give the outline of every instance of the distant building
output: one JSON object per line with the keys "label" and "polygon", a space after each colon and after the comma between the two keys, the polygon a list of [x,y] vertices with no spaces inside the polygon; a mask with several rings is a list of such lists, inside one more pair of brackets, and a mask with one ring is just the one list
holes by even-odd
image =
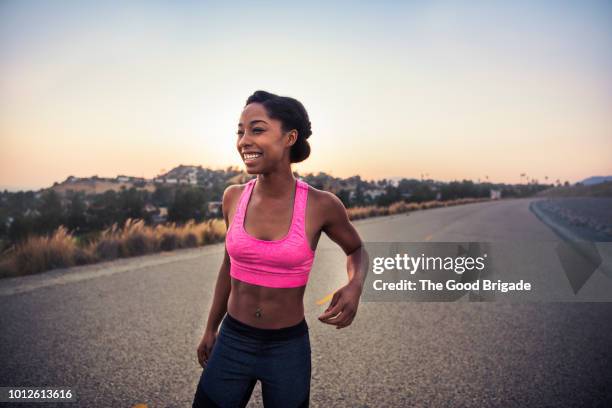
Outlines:
{"label": "distant building", "polygon": [[159,209],[154,205],[150,203],[146,203],[143,209],[145,212],[150,213],[155,213],[159,212]]}
{"label": "distant building", "polygon": [[161,223],[166,222],[168,214],[167,207],[159,207],[158,209],[159,211],[153,214],[152,215],[151,219],[153,224],[157,224]]}
{"label": "distant building", "polygon": [[383,189],[371,189],[364,191],[364,195],[368,196],[371,199],[375,199],[381,195],[385,194],[385,190]]}
{"label": "distant building", "polygon": [[40,216],[41,212],[36,209],[31,209],[29,208],[24,212],[24,216],[29,217],[27,216],[32,216],[36,217]]}
{"label": "distant building", "polygon": [[188,173],[187,177],[189,184],[195,185],[196,183],[197,185],[197,172],[195,171],[191,171],[193,172]]}
{"label": "distant building", "polygon": [[216,216],[217,216],[221,215],[222,211],[222,202],[220,201],[210,201],[208,204],[208,211],[209,215]]}
{"label": "distant building", "polygon": [[490,198],[494,200],[497,199],[501,199],[501,190],[497,190],[491,189],[490,192]]}

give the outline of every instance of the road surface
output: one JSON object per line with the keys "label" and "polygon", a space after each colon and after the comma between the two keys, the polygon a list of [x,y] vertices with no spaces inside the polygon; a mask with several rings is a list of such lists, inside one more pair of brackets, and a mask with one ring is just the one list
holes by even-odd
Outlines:
{"label": "road surface", "polygon": [[[612,303],[452,303],[361,302],[357,317],[349,328],[337,330],[316,320],[327,306],[316,302],[346,283],[345,257],[339,247],[322,236],[305,298],[306,318],[310,328],[313,364],[311,398],[312,407],[497,406],[597,406],[612,401],[611,373],[612,359]],[[70,406],[97,407],[129,407],[142,402],[151,407],[189,407],[202,369],[197,363],[195,350],[203,330],[223,252],[222,244],[207,247],[153,255],[46,273],[41,275],[0,281],[0,386],[73,386],[80,402]],[[529,198],[463,205],[358,221],[354,223],[365,241],[557,241],[557,236],[528,210]],[[256,386],[249,407],[262,407],[260,384]]]}

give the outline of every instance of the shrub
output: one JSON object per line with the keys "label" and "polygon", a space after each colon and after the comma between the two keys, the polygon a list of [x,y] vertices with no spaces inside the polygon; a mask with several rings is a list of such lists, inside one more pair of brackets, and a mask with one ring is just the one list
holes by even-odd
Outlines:
{"label": "shrub", "polygon": [[26,241],[16,246],[13,256],[14,256],[15,267],[20,275],[24,275],[42,272],[48,269],[74,266],[73,251],[76,246],[74,238],[64,226],[60,226],[51,236],[36,236],[27,238]]}

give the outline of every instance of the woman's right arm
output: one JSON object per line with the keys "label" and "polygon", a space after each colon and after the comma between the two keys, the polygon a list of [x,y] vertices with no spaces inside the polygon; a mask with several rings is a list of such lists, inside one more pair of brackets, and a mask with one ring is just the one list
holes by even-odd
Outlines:
{"label": "woman's right arm", "polygon": [[230,262],[227,250],[225,250],[224,259],[218,274],[213,299],[204,333],[209,332],[216,333],[221,322],[227,311],[227,304],[231,289],[230,268]]}
{"label": "woman's right arm", "polygon": [[[223,262],[219,271],[215,287],[214,294],[205,330],[201,341],[197,349],[198,361],[203,368],[213,348],[219,326],[227,311],[227,304],[231,289],[230,266],[230,259],[226,249],[225,249]],[[237,190],[237,186],[230,186],[224,191],[222,203],[222,208],[227,231],[229,227],[229,223],[228,218],[229,210],[234,201]]]}

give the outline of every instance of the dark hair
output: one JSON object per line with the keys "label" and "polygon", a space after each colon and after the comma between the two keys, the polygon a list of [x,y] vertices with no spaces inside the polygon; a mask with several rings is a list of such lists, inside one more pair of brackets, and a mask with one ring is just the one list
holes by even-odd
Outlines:
{"label": "dark hair", "polygon": [[290,162],[295,163],[300,162],[309,157],[311,149],[310,145],[306,139],[312,134],[311,125],[308,114],[302,103],[292,97],[279,96],[262,90],[258,90],[251,95],[247,100],[245,106],[251,103],[261,103],[267,111],[269,117],[281,121],[283,133],[296,128],[298,134],[296,142],[291,146],[290,155]]}

